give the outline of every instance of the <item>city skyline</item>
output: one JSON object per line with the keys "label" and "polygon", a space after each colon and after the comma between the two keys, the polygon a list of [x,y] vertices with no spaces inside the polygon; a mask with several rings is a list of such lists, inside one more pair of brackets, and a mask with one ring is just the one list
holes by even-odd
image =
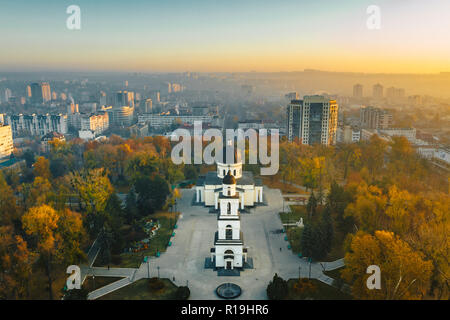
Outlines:
{"label": "city skyline", "polygon": [[0,71],[115,71],[170,72],[192,71],[203,72],[276,72],[297,71],[309,68],[339,72],[392,73],[437,73],[450,71],[450,43],[444,40],[450,27],[450,3],[441,0],[421,1],[377,1],[381,11],[381,30],[369,30],[366,25],[369,15],[366,11],[373,1],[364,0],[360,1],[347,0],[336,3],[326,0],[316,3],[302,1],[264,2],[248,1],[241,3],[234,1],[223,3],[212,1],[169,1],[163,2],[132,0],[127,2],[111,1],[97,1],[93,3],[83,0],[76,3],[81,9],[81,30],[68,30],[66,26],[68,1],[55,2],[48,0],[30,4],[22,0],[5,3],[0,14],[0,32],[4,45],[0,54]]}

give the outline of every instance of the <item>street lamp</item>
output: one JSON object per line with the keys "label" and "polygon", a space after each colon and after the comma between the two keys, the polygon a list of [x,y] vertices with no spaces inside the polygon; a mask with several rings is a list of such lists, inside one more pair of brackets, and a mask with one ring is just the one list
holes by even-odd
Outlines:
{"label": "street lamp", "polygon": [[161,267],[157,266],[158,274],[158,278],[160,278],[160,270],[159,272],[160,268]]}
{"label": "street lamp", "polygon": [[309,258],[309,279],[311,279],[311,258]]}

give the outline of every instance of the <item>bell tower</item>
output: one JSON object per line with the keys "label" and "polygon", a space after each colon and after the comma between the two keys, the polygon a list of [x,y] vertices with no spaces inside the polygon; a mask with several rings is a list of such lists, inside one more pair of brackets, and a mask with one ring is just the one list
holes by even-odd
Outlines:
{"label": "bell tower", "polygon": [[218,230],[215,235],[214,248],[213,252],[215,257],[212,257],[215,261],[216,268],[223,268],[227,269],[242,268],[244,264],[244,257],[246,258],[246,253],[244,256],[243,244],[243,236],[241,230],[241,225],[239,209],[239,194],[236,190],[236,180],[230,169],[223,179],[223,184],[222,191],[219,197],[220,210],[218,216]]}

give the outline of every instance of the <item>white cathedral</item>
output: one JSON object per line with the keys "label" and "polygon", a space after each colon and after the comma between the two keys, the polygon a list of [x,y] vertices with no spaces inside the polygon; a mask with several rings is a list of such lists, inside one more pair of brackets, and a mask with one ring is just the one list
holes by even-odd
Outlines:
{"label": "white cathedral", "polygon": [[[232,146],[228,145],[223,148],[222,162],[217,161],[217,171],[211,171],[197,181],[196,186],[196,203],[202,203],[206,206],[213,206],[217,211],[219,208],[219,198],[223,188],[222,181],[229,171],[236,180],[236,192],[240,209],[243,209],[247,206],[253,207],[255,205],[263,203],[263,186],[260,179],[255,179],[252,172],[242,170],[242,161],[240,155],[236,152]],[[227,153],[234,155],[234,159],[227,158]]]}
{"label": "white cathedral", "polygon": [[[242,159],[229,143],[224,149],[223,147],[222,162],[217,161],[217,171],[208,172],[205,177],[198,179],[196,187],[196,203],[202,203],[206,206],[214,206],[214,209],[219,211],[218,216],[218,230],[215,234],[214,244],[214,248],[211,248],[211,263],[214,268],[222,268],[226,270],[241,269],[247,261],[247,248],[244,247],[243,236],[241,229],[240,210],[244,210],[246,206],[253,206],[263,203],[263,186],[260,179],[254,179],[252,172],[242,171]],[[235,157],[230,160],[230,154]]]}

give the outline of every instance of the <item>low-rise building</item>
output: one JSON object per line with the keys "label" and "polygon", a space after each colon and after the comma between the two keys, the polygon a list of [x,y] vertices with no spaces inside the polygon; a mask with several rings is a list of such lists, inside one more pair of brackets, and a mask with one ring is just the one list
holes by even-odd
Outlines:
{"label": "low-rise building", "polygon": [[344,125],[346,126],[342,126],[338,127],[337,132],[337,142],[344,143],[352,143],[359,142],[361,139],[361,131],[359,128],[350,126],[351,125]]}
{"label": "low-rise building", "polygon": [[64,135],[57,132],[49,132],[41,138],[41,143],[40,141],[41,147],[40,145],[42,153],[48,153],[51,149],[50,142],[57,140],[62,142],[66,140]]}

